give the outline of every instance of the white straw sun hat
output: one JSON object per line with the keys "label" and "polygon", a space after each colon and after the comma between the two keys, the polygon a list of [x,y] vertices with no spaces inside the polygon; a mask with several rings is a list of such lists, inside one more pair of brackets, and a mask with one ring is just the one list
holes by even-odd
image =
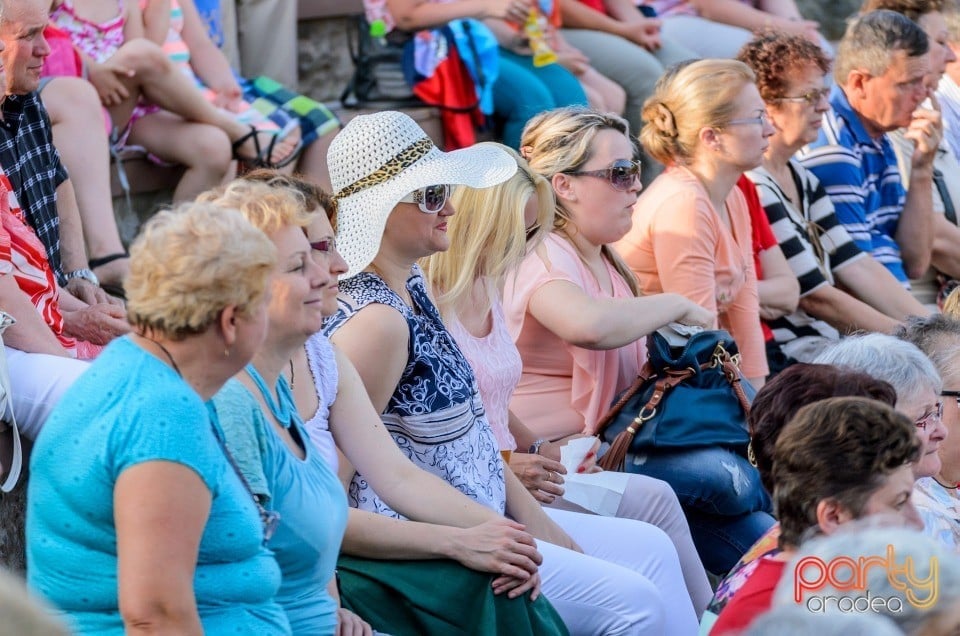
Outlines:
{"label": "white straw sun hat", "polygon": [[334,139],[328,151],[328,167],[338,207],[337,220],[337,248],[350,267],[345,277],[354,276],[368,266],[377,254],[388,216],[401,199],[412,192],[431,185],[447,184],[483,188],[498,184],[510,178],[517,170],[516,162],[511,156],[495,147],[479,145],[446,153],[435,147],[429,136],[407,115],[393,110],[355,117]]}

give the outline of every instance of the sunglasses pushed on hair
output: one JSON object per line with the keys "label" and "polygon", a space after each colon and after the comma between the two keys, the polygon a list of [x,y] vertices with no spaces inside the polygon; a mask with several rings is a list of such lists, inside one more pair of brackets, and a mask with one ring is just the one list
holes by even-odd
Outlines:
{"label": "sunglasses pushed on hair", "polygon": [[583,171],[572,171],[564,173],[573,176],[588,176],[607,180],[613,188],[619,191],[626,191],[633,187],[641,174],[641,166],[639,161],[623,160],[617,160],[609,167],[601,170]]}
{"label": "sunglasses pushed on hair", "polygon": [[432,185],[416,190],[400,200],[400,202],[417,204],[421,212],[428,214],[437,214],[445,205],[451,193],[451,185]]}

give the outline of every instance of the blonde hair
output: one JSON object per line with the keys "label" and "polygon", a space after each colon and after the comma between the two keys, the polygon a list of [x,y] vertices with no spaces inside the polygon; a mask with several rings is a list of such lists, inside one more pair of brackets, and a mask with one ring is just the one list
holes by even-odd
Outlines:
{"label": "blonde hair", "polygon": [[956,0],[952,0],[946,4],[942,13],[947,25],[948,35],[948,42],[955,44],[960,43],[960,7]]}
{"label": "blonde hair", "polygon": [[303,194],[287,184],[248,180],[240,178],[232,181],[223,187],[203,193],[198,197],[198,201],[210,203],[216,206],[238,210],[252,225],[268,235],[286,226],[305,227],[311,223],[313,217],[312,210],[307,210],[307,201]]}
{"label": "blonde hair", "polygon": [[[521,151],[532,170],[550,180],[557,174],[574,172],[582,168],[592,156],[593,140],[600,131],[613,130],[621,133],[629,138],[629,127],[626,120],[612,113],[604,113],[584,107],[564,107],[542,113],[529,120],[521,136]],[[608,245],[603,245],[601,249],[603,256],[610,262],[626,281],[634,295],[639,295],[636,277],[618,254]],[[560,199],[556,198],[553,230],[568,234],[576,231],[576,226]],[[634,143],[635,159],[639,157],[639,150]]]}
{"label": "blonde hair", "polygon": [[[422,260],[421,264],[435,296],[438,307],[445,317],[467,300],[475,280],[485,278],[492,286],[498,286],[509,272],[520,264],[530,245],[535,244],[552,228],[555,202],[552,189],[547,179],[531,170],[527,162],[514,150],[504,145],[486,142],[512,155],[518,165],[518,171],[508,180],[491,188],[476,189],[463,186],[454,191],[452,202],[457,213],[448,220],[448,234],[450,238],[450,249],[436,253]],[[531,196],[536,196],[539,204],[536,223],[530,233],[524,225],[524,209]]]}
{"label": "blonde hair", "polygon": [[957,287],[947,296],[943,303],[942,312],[945,316],[956,320],[960,320],[960,287]]}
{"label": "blonde hair", "polygon": [[214,323],[225,307],[234,305],[242,316],[249,316],[262,302],[269,276],[275,265],[276,255],[274,246],[264,233],[251,225],[238,211],[200,202],[190,202],[158,213],[146,223],[130,249],[130,271],[124,283],[128,321],[139,330],[160,334],[176,341],[202,333]]}
{"label": "blonde hair", "polygon": [[745,84],[753,84],[755,80],[754,72],[742,61],[722,59],[705,59],[692,62],[667,71],[657,82],[653,95],[646,100],[641,115],[645,123],[640,133],[640,142],[651,156],[666,165],[687,163],[692,157],[698,145],[700,131],[706,127],[722,128],[732,119],[736,106],[736,98],[742,91]]}

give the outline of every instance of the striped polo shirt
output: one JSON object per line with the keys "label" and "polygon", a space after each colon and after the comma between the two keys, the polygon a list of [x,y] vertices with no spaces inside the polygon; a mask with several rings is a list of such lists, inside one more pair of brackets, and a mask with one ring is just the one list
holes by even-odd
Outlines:
{"label": "striped polo shirt", "polygon": [[908,289],[909,282],[903,267],[900,249],[894,238],[907,195],[901,181],[894,149],[885,134],[876,139],[869,135],[841,89],[834,84],[830,97],[831,110],[823,115],[823,126],[816,140],[797,154],[801,164],[815,175],[824,187],[834,205],[837,216],[859,248],[881,262]]}

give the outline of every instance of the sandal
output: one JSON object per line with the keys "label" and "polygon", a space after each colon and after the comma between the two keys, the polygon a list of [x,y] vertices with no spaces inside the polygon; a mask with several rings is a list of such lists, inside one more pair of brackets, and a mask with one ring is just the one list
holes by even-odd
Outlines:
{"label": "sandal", "polygon": [[[232,143],[232,150],[233,158],[255,168],[280,169],[298,159],[304,148],[302,140],[298,142],[285,158],[274,163],[270,159],[277,142],[281,140],[280,131],[261,130],[250,124],[250,131]],[[239,149],[250,139],[254,141],[255,157],[250,157],[239,154]],[[270,142],[265,147],[261,147],[260,138],[261,133],[271,134]]]}
{"label": "sandal", "polygon": [[[101,257],[88,260],[89,268],[93,270],[118,260],[129,258],[129,251],[125,251],[111,254]],[[105,283],[101,282],[100,287],[109,295],[126,301],[125,291],[121,284],[117,284]]]}
{"label": "sandal", "polygon": [[88,262],[90,269],[96,269],[118,260],[125,258],[129,258],[129,252],[125,251],[123,252],[110,254],[105,256],[88,260]]}

